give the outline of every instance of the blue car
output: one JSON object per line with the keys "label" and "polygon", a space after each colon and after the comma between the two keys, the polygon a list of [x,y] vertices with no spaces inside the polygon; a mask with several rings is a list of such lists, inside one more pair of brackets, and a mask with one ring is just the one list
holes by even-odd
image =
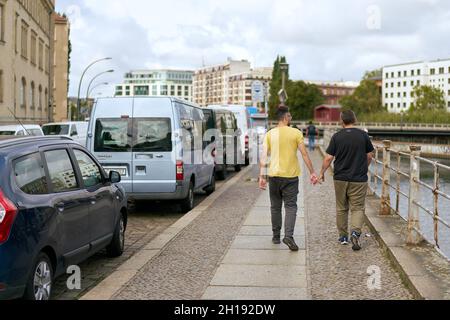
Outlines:
{"label": "blue car", "polygon": [[127,219],[127,200],[125,192],[119,184],[121,178],[119,173],[111,171],[108,176],[98,162],[85,148],[68,138],[60,137],[36,137],[34,138],[12,138],[0,141],[0,299],[10,299],[23,298],[29,300],[50,300],[54,278],[67,272],[67,267],[76,265],[105,248],[108,255],[115,258],[123,254]]}

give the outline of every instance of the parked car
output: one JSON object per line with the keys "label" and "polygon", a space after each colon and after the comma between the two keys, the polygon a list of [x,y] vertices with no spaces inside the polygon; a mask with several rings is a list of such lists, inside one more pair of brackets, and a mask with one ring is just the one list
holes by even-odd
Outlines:
{"label": "parked car", "polygon": [[30,300],[46,300],[50,298],[54,279],[60,275],[64,274],[69,266],[76,265],[106,247],[108,256],[115,257],[120,256],[124,250],[125,234],[127,222],[127,201],[124,189],[118,185],[121,178],[119,173],[111,171],[108,176],[97,161],[84,147],[65,137],[27,137],[0,141],[0,299],[13,299],[23,297]]}
{"label": "parked car", "polygon": [[16,125],[4,126],[0,126],[0,136],[43,136],[44,134],[40,126],[38,125],[30,125],[24,124],[26,125]]}
{"label": "parked car", "polygon": [[99,98],[94,105],[88,132],[87,147],[97,158],[107,171],[112,170],[120,172],[123,178],[122,183],[130,199],[141,200],[177,200],[183,212],[191,211],[194,206],[194,192],[201,190],[211,193],[215,190],[215,175],[213,162],[209,163],[201,160],[196,162],[186,158],[194,151],[202,153],[205,145],[201,143],[190,143],[189,141],[203,141],[202,130],[204,123],[204,116],[200,108],[195,105],[182,100],[167,97]]}
{"label": "parked car", "polygon": [[[215,164],[216,177],[220,180],[225,180],[227,176],[228,167],[233,167],[237,173],[241,170],[241,165],[239,162],[239,155],[242,157],[240,137],[240,130],[237,126],[237,120],[233,112],[225,109],[217,109],[202,109],[205,117],[206,125],[205,131],[212,129],[217,130],[222,134],[223,140],[222,148],[223,156],[220,162]],[[228,149],[227,147],[227,143],[233,143],[234,154],[227,154]],[[213,150],[217,160],[217,145],[216,136],[213,142],[215,146]]]}
{"label": "parked car", "polygon": [[234,113],[237,120],[237,126],[241,131],[241,139],[240,137],[241,148],[245,161],[245,165],[250,165],[250,159],[249,140],[251,125],[251,116],[248,108],[244,106],[232,105],[211,105],[206,108],[215,110],[225,109],[230,111]]}
{"label": "parked car", "polygon": [[43,131],[46,136],[62,136],[69,137],[80,144],[85,147],[86,145],[87,134],[88,126],[89,122],[63,122],[59,123],[51,123],[43,125],[42,128]]}

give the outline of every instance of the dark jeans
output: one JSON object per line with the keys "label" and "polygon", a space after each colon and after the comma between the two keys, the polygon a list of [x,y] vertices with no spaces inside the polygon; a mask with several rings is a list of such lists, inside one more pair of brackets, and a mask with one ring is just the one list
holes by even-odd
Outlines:
{"label": "dark jeans", "polygon": [[299,190],[299,178],[289,178],[271,177],[269,180],[269,185],[271,204],[272,224],[274,237],[281,236],[282,222],[282,206],[284,201],[286,214],[285,221],[285,236],[288,238],[293,238],[298,210],[297,201]]}

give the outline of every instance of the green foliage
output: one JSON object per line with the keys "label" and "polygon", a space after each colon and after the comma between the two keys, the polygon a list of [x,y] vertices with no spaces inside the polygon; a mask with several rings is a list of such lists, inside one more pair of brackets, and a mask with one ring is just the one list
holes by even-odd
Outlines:
{"label": "green foliage", "polygon": [[[270,85],[269,111],[269,115],[270,119],[275,119],[275,114],[278,107],[280,103],[278,94],[282,87],[282,72],[280,69],[280,63],[288,63],[285,57],[278,56],[274,63],[272,78]],[[288,72],[286,79],[286,83],[288,84],[289,74]]]}
{"label": "green foliage", "polygon": [[308,84],[303,81],[289,81],[287,84],[288,103],[293,119],[298,120],[310,120],[314,118],[314,108],[323,103],[324,103],[325,99],[323,95],[321,90],[314,84]]}
{"label": "green foliage", "polygon": [[375,81],[365,79],[367,80],[362,81],[359,87],[355,91],[352,95],[344,97],[340,100],[340,104],[341,104],[344,110],[353,110],[356,114],[373,113],[379,112],[385,110],[382,106],[382,102],[380,89],[377,85]]}
{"label": "green foliage", "polygon": [[446,124],[450,123],[450,113],[443,110],[436,110],[434,111],[412,111],[402,114],[394,113],[390,113],[386,111],[382,112],[368,114],[366,113],[360,114],[358,117],[359,122],[366,122],[389,123],[429,123]]}
{"label": "green foliage", "polygon": [[366,70],[365,76],[364,74],[363,80],[368,80],[375,77],[381,77],[382,75],[382,69],[375,69],[377,70],[367,71]]}
{"label": "green foliage", "polygon": [[435,110],[442,110],[446,108],[446,101],[444,96],[444,92],[438,88],[436,88],[429,86],[416,86],[413,91],[413,97],[416,99],[410,110],[414,112],[426,111]]}

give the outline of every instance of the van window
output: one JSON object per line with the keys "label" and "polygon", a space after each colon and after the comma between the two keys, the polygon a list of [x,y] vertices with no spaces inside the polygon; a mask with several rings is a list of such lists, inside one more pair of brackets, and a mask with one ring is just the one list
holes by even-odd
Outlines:
{"label": "van window", "polygon": [[129,135],[129,129],[130,119],[97,119],[95,133],[94,152],[131,152],[131,138]]}
{"label": "van window", "polygon": [[76,178],[75,172],[73,167],[68,153],[65,149],[50,151],[45,152],[45,156],[53,189],[53,191],[57,193],[70,191],[78,189],[78,184]]}
{"label": "van window", "polygon": [[133,152],[172,152],[172,137],[171,120],[168,118],[134,118],[133,147]]}
{"label": "van window", "polygon": [[19,136],[25,136],[25,134],[23,130],[19,130],[21,131],[18,131],[16,135]]}
{"label": "van window", "polygon": [[206,125],[205,131],[211,129],[215,129],[215,122],[213,118],[213,112],[209,110],[204,110],[203,113],[204,113],[204,117]]}
{"label": "van window", "polygon": [[48,189],[45,171],[44,171],[39,153],[35,153],[21,158],[15,161],[14,166],[14,172],[16,179],[17,186],[24,192],[31,195],[40,195],[48,193]]}
{"label": "van window", "polygon": [[15,131],[0,131],[0,136],[4,136],[15,135]]}
{"label": "van window", "polygon": [[42,131],[43,129],[44,135],[48,136],[59,135],[68,135],[69,133],[69,125],[50,125],[46,126],[43,126]]}
{"label": "van window", "polygon": [[84,152],[83,151],[74,149],[74,154],[76,159],[79,166],[85,188],[90,188],[98,185],[104,182],[103,181],[100,169],[97,165],[91,158],[91,157]]}
{"label": "van window", "polygon": [[27,130],[31,136],[41,136],[43,135],[41,131],[42,130],[36,129],[27,129]]}

